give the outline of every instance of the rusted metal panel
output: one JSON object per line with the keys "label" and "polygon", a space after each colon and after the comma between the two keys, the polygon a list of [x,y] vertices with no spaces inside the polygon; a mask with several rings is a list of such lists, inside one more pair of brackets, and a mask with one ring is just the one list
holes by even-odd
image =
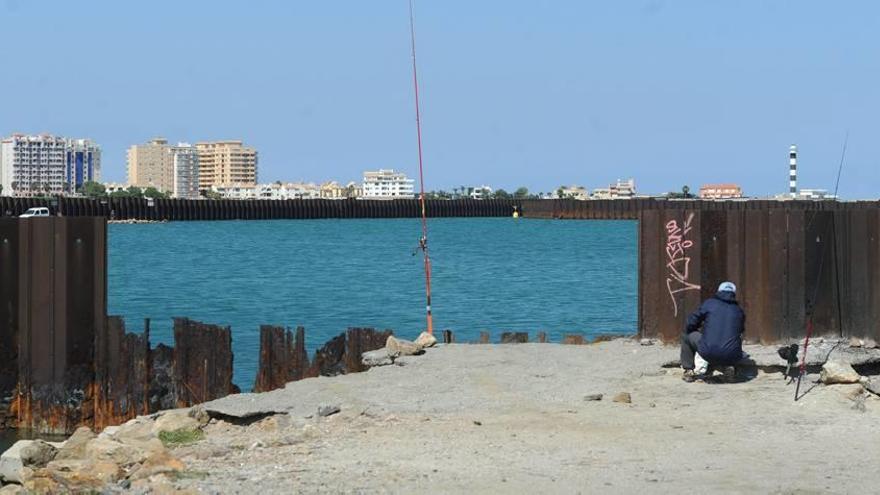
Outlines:
{"label": "rusted metal panel", "polygon": [[700,259],[702,235],[700,226],[701,212],[676,208],[661,211],[660,219],[661,225],[658,242],[662,258],[661,278],[662,284],[660,291],[664,296],[665,309],[661,305],[659,313],[654,316],[658,323],[657,336],[670,341],[677,339],[683,331],[688,314],[698,308],[701,302],[701,287],[700,283],[701,265]]}
{"label": "rusted metal panel", "polygon": [[638,276],[639,292],[639,326],[641,335],[647,337],[656,337],[660,335],[660,323],[658,315],[665,314],[667,300],[665,280],[665,250],[662,240],[660,214],[660,210],[645,210],[640,213],[639,226],[639,253],[638,260],[639,272]]}
{"label": "rusted metal panel", "polygon": [[175,344],[173,354],[174,367],[173,382],[174,391],[179,408],[223,397],[238,390],[232,383],[233,367],[233,357],[231,345],[231,327],[206,324],[183,318],[174,318],[174,332]]}
{"label": "rusted metal panel", "polygon": [[701,258],[700,270],[701,300],[712,296],[721,282],[732,279],[727,271],[728,257],[728,218],[726,212],[712,209],[701,213],[701,221],[699,226],[702,240],[699,251]]}
{"label": "rusted metal panel", "polygon": [[839,237],[843,240],[844,249],[841,251],[837,266],[840,271],[840,277],[842,328],[844,336],[863,336],[872,325],[869,319],[871,313],[868,309],[872,302],[872,270],[876,271],[878,267],[871,265],[868,217],[867,209],[855,209],[844,216],[837,232]]}
{"label": "rusted metal panel", "polygon": [[[91,421],[94,389],[94,341],[96,332],[103,331],[105,312],[105,234],[103,218],[49,218],[18,219],[18,263],[17,338],[18,355],[16,396],[14,408],[17,426],[47,432],[66,432],[81,424]],[[10,301],[3,301],[10,308]]]}
{"label": "rusted metal panel", "polygon": [[[9,218],[0,218],[0,428],[14,426],[14,421],[6,406],[12,402],[17,384],[18,370],[18,342],[19,268],[18,264],[19,230],[17,220]],[[5,200],[10,198],[1,198]]]}
{"label": "rusted metal panel", "polygon": [[767,226],[766,246],[762,255],[767,257],[767,290],[768,296],[765,302],[765,308],[770,324],[759,329],[760,338],[762,343],[770,343],[778,341],[787,331],[787,312],[789,305],[789,294],[787,281],[789,273],[789,256],[787,222],[787,212],[782,209],[766,210]]}
{"label": "rusted metal panel", "polygon": [[868,259],[868,272],[870,279],[871,292],[868,305],[869,309],[867,326],[865,330],[865,336],[873,336],[876,340],[880,339],[880,209],[874,207],[868,210],[867,225]]}
{"label": "rusted metal panel", "polygon": [[292,374],[294,349],[293,336],[289,329],[281,327],[266,325],[261,325],[260,330],[260,355],[258,372],[253,389],[254,392],[263,392],[281,388],[291,379]]}
{"label": "rusted metal panel", "polygon": [[771,328],[773,324],[772,313],[773,306],[778,304],[778,295],[774,296],[768,289],[770,282],[769,231],[767,210],[750,209],[745,212],[744,221],[744,248],[743,257],[745,261],[742,281],[739,290],[739,299],[746,314],[746,338],[751,341],[763,341],[772,334]]}
{"label": "rusted metal panel", "polygon": [[119,424],[138,415],[152,413],[150,405],[151,387],[151,368],[149,334],[148,326],[141,335],[126,333],[123,320],[118,317],[107,317],[107,331],[100,333],[96,336],[94,363],[95,376],[94,411],[94,420],[88,425],[98,429],[111,425]]}
{"label": "rusted metal panel", "polygon": [[812,316],[814,328],[817,335],[841,335],[838,300],[837,277],[834,260],[837,249],[834,232],[834,213],[830,211],[813,211],[805,213],[804,246],[805,257],[804,276],[805,311]]}
{"label": "rusted metal panel", "polygon": [[786,318],[786,326],[780,336],[781,339],[798,337],[804,334],[806,326],[806,305],[805,280],[806,274],[805,265],[807,261],[804,242],[805,236],[806,220],[805,211],[801,208],[787,212],[787,250],[788,254],[787,277],[785,284],[785,289],[787,293]]}
{"label": "rusted metal panel", "polygon": [[317,350],[308,371],[304,376],[308,377],[321,376],[331,376],[353,372],[362,371],[361,357],[362,353],[384,347],[389,336],[394,335],[391,330],[380,331],[364,328],[352,328],[330,340]]}

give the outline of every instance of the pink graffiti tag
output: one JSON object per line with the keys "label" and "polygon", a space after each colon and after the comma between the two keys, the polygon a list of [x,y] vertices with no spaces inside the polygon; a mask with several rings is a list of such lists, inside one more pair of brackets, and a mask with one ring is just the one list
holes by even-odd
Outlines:
{"label": "pink graffiti tag", "polygon": [[683,227],[674,219],[666,223],[667,240],[666,245],[667,262],[666,266],[668,271],[666,281],[668,292],[673,303],[674,315],[678,316],[678,307],[675,294],[690,290],[700,290],[700,285],[689,282],[689,266],[691,258],[686,251],[693,246],[693,242],[685,238],[691,229],[691,224],[694,214],[690,213],[684,223]]}

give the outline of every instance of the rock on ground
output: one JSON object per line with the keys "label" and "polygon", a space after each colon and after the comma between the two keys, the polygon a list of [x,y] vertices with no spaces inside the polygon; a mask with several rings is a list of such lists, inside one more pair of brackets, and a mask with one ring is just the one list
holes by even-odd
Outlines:
{"label": "rock on ground", "polygon": [[393,336],[389,336],[386,342],[386,350],[389,356],[393,357],[415,355],[424,352],[423,347],[414,342],[396,338]]}
{"label": "rock on ground", "polygon": [[386,348],[366,352],[362,354],[362,364],[369,367],[385,366],[393,364],[393,360]]}
{"label": "rock on ground", "polygon": [[83,458],[85,455],[85,448],[88,442],[97,437],[89,427],[80,427],[67,439],[62,447],[58,451],[55,460],[59,460]]}
{"label": "rock on ground", "polygon": [[820,381],[826,385],[833,384],[846,384],[857,383],[861,380],[861,375],[853,369],[851,365],[847,363],[839,361],[829,361],[823,365],[820,375]]}

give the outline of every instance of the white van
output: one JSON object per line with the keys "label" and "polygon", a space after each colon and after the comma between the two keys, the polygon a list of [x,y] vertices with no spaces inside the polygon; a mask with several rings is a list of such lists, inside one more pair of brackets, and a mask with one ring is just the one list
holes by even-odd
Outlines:
{"label": "white van", "polygon": [[29,209],[24,213],[19,216],[19,218],[42,217],[49,217],[50,215],[49,209],[46,207],[35,207]]}

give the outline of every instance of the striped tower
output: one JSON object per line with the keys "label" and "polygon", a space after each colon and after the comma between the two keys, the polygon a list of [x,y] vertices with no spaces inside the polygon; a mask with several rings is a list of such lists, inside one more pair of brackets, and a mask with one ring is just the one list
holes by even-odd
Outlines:
{"label": "striped tower", "polygon": [[795,198],[797,195],[797,145],[791,145],[789,152],[790,175],[789,186],[789,191],[792,198]]}

